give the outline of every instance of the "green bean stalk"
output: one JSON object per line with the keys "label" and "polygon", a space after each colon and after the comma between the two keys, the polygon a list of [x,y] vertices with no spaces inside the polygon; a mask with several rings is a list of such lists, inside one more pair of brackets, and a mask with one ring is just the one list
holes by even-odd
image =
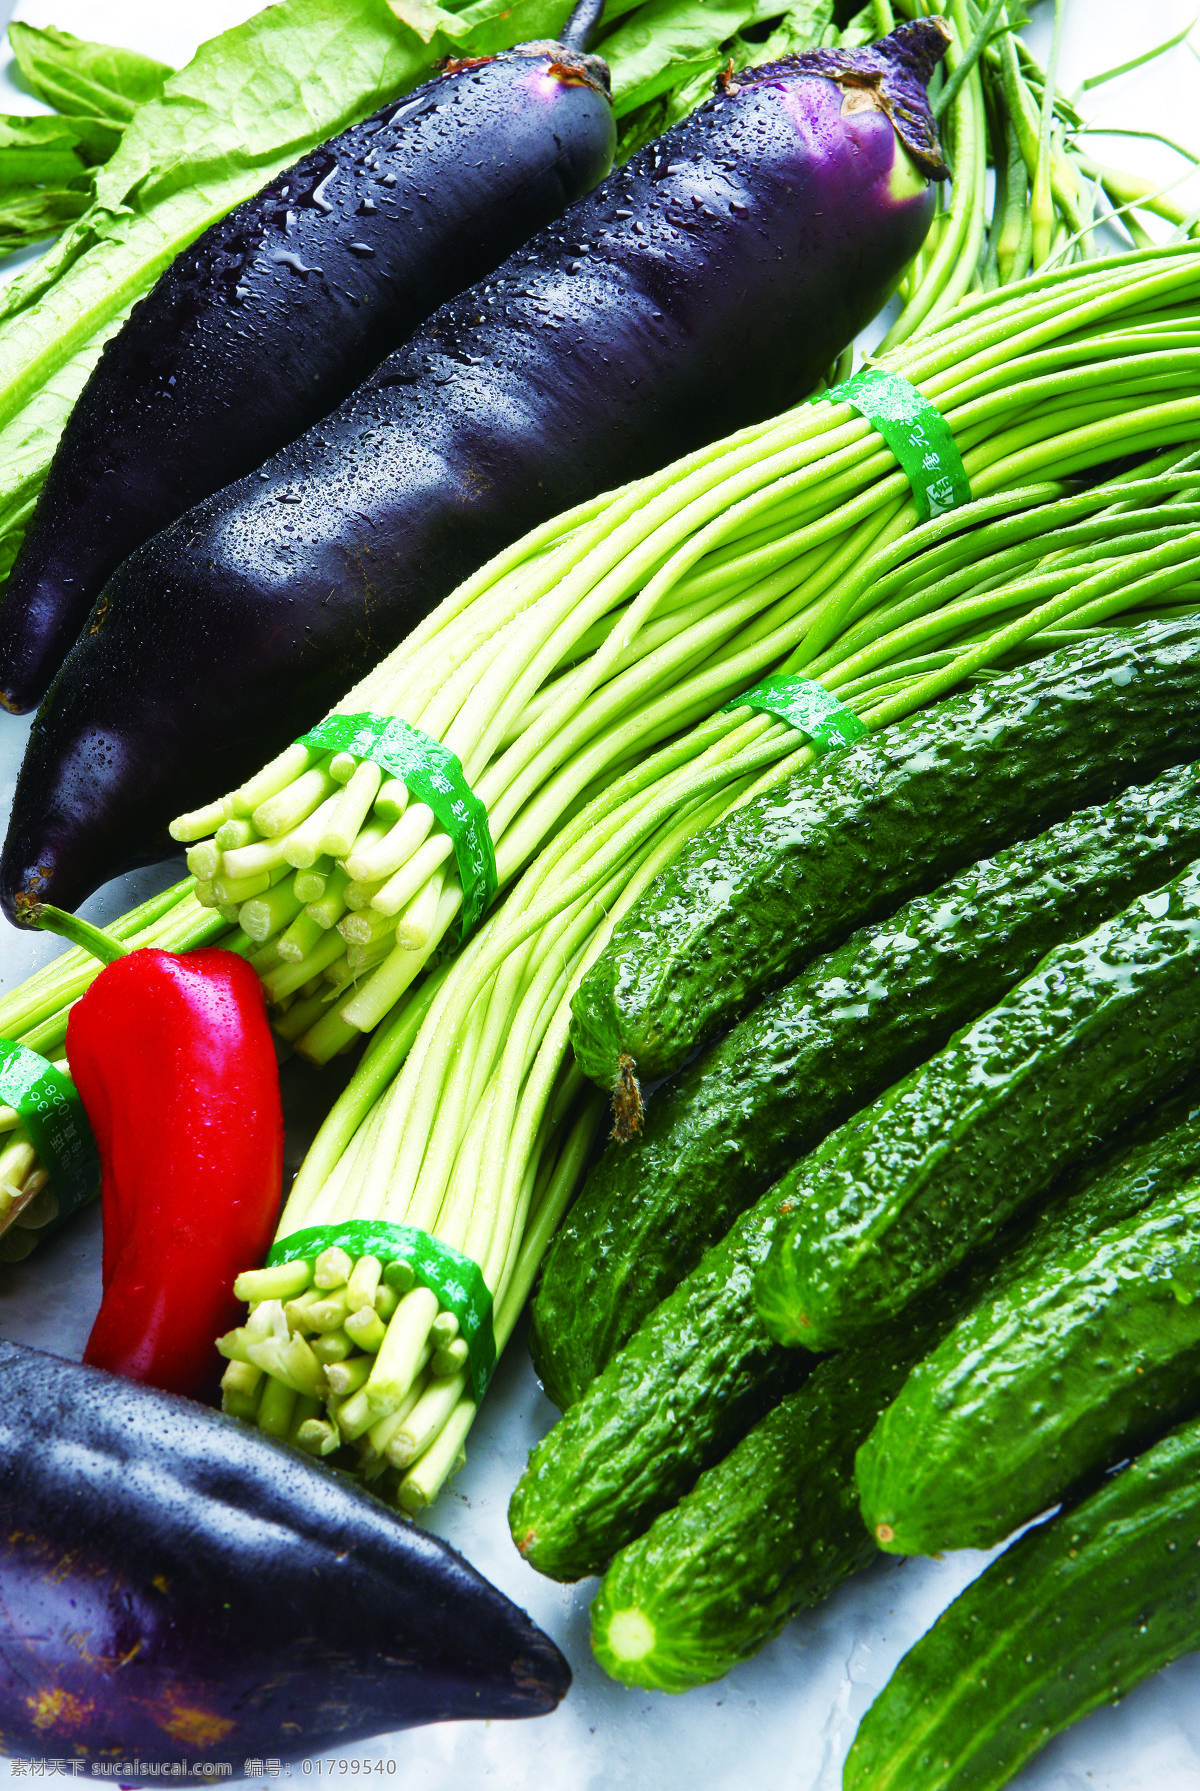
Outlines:
{"label": "green bean stalk", "polygon": [[[931,96],[954,175],[926,242],[901,284],[902,312],[883,338],[881,352],[898,345],[947,313],[962,295],[1013,284],[1041,268],[1066,267],[1104,253],[1098,233],[1104,224],[1135,247],[1152,246],[1137,212],[1149,213],[1171,224],[1177,237],[1195,236],[1200,223],[1151,182],[1099,163],[1087,152],[1084,141],[1096,131],[1056,86],[1064,0],[1056,0],[1048,69],[1043,70],[1015,32],[1025,17],[1016,0],[955,0],[948,10],[955,38]],[[1175,45],[1174,39],[1130,63],[1085,82],[1088,90]],[[923,0],[895,8],[908,18],[937,10]],[[1197,157],[1187,148],[1170,142],[1186,165],[1194,165]],[[993,201],[988,213],[986,171],[995,170]]]}
{"label": "green bean stalk", "polygon": [[[502,892],[593,793],[786,661],[818,665],[852,613],[847,595],[866,556],[907,538],[918,524],[913,493],[876,431],[843,403],[807,404],[558,519],[495,560],[465,584],[343,700],[340,711],[398,716],[451,748],[487,812]],[[428,808],[372,761],[295,744],[231,795],[172,824],[198,881],[195,899],[213,904],[249,938],[282,1034],[314,1062],[325,1062],[390,1017],[450,938],[462,901],[451,839]],[[1200,248],[1188,245],[1061,269],[963,302],[945,323],[882,359],[915,382],[950,422],[977,498],[994,498],[1002,515],[1015,491],[1068,478],[1103,460],[1191,440],[1200,425]]]}
{"label": "green bean stalk", "polygon": [[[14,1262],[24,1259],[36,1246],[38,1232],[58,1216],[58,1204],[47,1171],[40,1161],[32,1141],[17,1112],[8,1106],[0,1105],[0,1261]],[[66,1073],[66,1063],[58,1063],[55,1067]]]}

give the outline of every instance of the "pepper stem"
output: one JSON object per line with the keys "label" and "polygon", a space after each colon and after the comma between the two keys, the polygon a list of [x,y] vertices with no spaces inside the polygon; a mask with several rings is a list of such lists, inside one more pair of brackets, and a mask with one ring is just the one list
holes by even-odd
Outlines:
{"label": "pepper stem", "polygon": [[110,935],[76,916],[45,903],[30,903],[22,918],[26,924],[59,935],[88,952],[106,965],[129,954],[128,948]]}

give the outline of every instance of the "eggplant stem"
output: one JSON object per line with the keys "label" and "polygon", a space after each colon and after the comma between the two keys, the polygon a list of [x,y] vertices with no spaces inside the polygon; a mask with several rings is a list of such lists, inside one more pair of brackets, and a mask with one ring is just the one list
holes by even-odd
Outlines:
{"label": "eggplant stem", "polygon": [[557,41],[566,49],[581,52],[585,52],[603,13],[604,0],[578,0]]}

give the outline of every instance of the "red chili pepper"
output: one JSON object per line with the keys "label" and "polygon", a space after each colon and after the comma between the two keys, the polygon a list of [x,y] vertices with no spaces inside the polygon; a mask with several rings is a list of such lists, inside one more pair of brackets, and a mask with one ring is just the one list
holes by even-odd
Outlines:
{"label": "red chili pepper", "polygon": [[103,1224],[102,1303],[83,1360],[142,1382],[200,1399],[213,1396],[222,1366],[213,1340],[239,1320],[232,1289],[237,1272],[264,1259],[278,1215],[282,1181],[283,1123],[277,1064],[259,980],[246,961],[226,950],[200,949],[181,955],[145,948],[110,962],[71,1011],[66,1042],[70,1070],[97,1139],[101,1159]]}

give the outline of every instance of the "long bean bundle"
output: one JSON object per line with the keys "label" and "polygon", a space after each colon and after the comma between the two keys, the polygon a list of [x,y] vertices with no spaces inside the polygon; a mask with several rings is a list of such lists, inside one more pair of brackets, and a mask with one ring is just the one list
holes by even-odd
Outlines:
{"label": "long bean bundle", "polygon": [[[453,751],[487,815],[503,890],[571,812],[627,765],[710,714],[788,656],[792,668],[824,670],[829,647],[860,611],[868,559],[873,578],[918,526],[914,495],[881,438],[847,404],[807,404],[558,520],[490,563],[349,694],[341,711],[400,718]],[[427,806],[370,760],[296,743],[231,797],[175,823],[204,900],[221,904],[264,947],[264,983],[276,1002],[325,979],[284,1021],[301,1052],[322,1062],[389,1015],[449,933],[463,902],[451,838]],[[1133,255],[1033,279],[1007,292],[967,301],[947,324],[881,363],[914,382],[952,426],[977,502],[990,502],[995,527],[1089,465],[1200,437],[1200,252],[1192,246]]]}

